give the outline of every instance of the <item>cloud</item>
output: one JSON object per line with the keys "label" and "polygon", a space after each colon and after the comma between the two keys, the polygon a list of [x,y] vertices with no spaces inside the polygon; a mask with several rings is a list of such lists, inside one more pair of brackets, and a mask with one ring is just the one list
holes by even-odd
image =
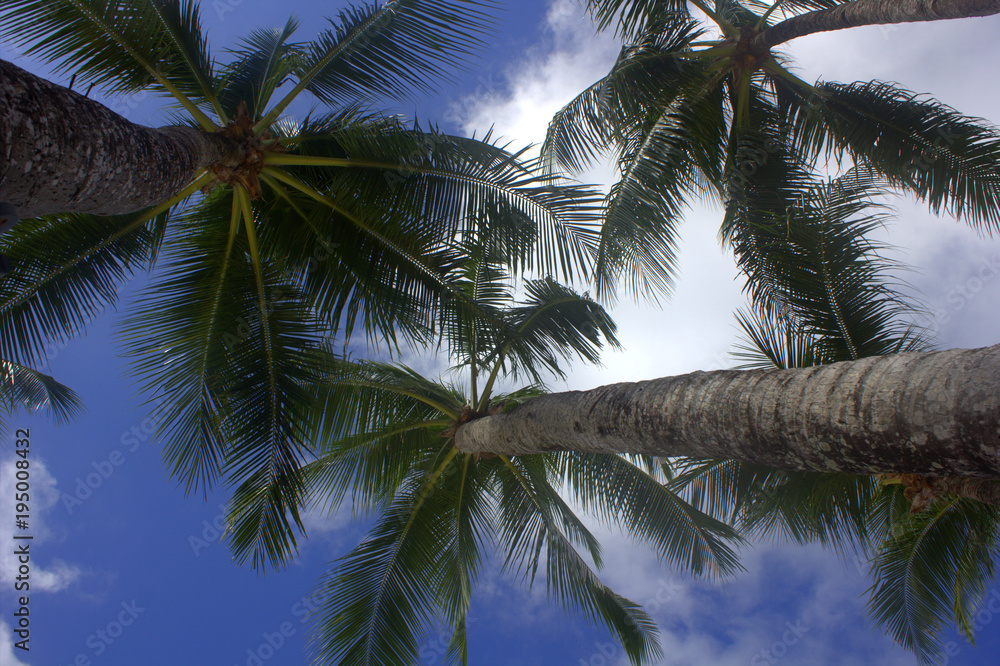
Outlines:
{"label": "cloud", "polygon": [[[33,535],[33,539],[24,543],[30,543],[31,562],[30,581],[31,591],[57,592],[63,590],[80,577],[80,568],[55,559],[45,568],[39,563],[37,546],[52,536],[43,518],[59,500],[59,492],[56,488],[57,481],[48,471],[43,461],[37,457],[29,457],[30,513],[29,530],[17,530],[15,520],[15,502],[17,461],[21,459],[12,455],[0,463],[0,536],[0,543],[7,544],[20,543],[14,540],[15,532],[19,535]],[[5,547],[0,553],[0,584],[11,586],[17,575],[19,563],[12,547]]]}
{"label": "cloud", "polygon": [[[678,278],[674,294],[659,305],[623,297],[611,308],[624,350],[603,353],[603,367],[575,365],[568,383],[554,382],[552,389],[583,389],[618,381],[633,381],[703,369],[716,369],[732,365],[727,355],[735,336],[733,310],[743,303],[742,284],[731,256],[721,249],[717,239],[722,210],[697,204],[681,225],[678,258]],[[608,33],[598,35],[579,3],[569,0],[555,0],[546,17],[547,41],[507,71],[507,86],[490,86],[460,101],[452,110],[467,134],[493,126],[496,134],[518,146],[542,143],[548,123],[554,113],[611,69],[621,45]],[[605,165],[580,176],[581,181],[610,186],[614,172]]]}
{"label": "cloud", "polygon": [[20,661],[16,656],[14,652],[14,637],[6,621],[0,620],[0,664],[7,666],[30,666],[25,662]]}
{"label": "cloud", "polygon": [[[986,63],[1000,61],[1000,42],[994,38],[1000,29],[1000,16],[993,17],[871,27],[811,35],[787,44],[803,79],[846,82],[876,80],[892,81],[913,92],[926,93],[968,116],[982,117],[995,126],[1000,123],[1000,86],[979,84],[978,77],[990,76]],[[889,253],[910,268],[900,277],[910,283],[913,292],[930,311],[929,321],[940,348],[988,346],[999,342],[1000,314],[995,307],[1000,300],[1000,237],[990,238],[979,235],[963,221],[956,222],[948,215],[937,217],[930,213],[926,204],[900,196],[896,220],[876,238],[896,247]]]}
{"label": "cloud", "polygon": [[549,121],[555,112],[611,68],[621,46],[609,35],[596,35],[593,25],[585,15],[579,3],[568,0],[556,0],[551,5],[546,17],[546,38],[543,44],[531,49],[524,59],[512,63],[506,74],[506,84],[502,81],[485,81],[475,93],[460,100],[450,109],[450,114],[467,133],[482,132],[494,126],[496,135],[512,141],[518,146],[542,142]]}
{"label": "cloud", "polygon": [[[659,626],[664,657],[657,666],[709,663],[718,666],[776,663],[768,660],[769,656],[782,664],[911,664],[914,658],[866,624],[864,605],[868,584],[858,568],[817,547],[776,547],[760,544],[743,550],[741,560],[746,570],[727,582],[696,580],[661,563],[649,549],[636,546],[603,528],[594,528],[605,549],[602,579],[619,593],[643,605]],[[590,657],[597,649],[588,642],[574,658],[589,662],[606,663]],[[618,644],[613,646],[616,651],[607,663],[628,664]]]}

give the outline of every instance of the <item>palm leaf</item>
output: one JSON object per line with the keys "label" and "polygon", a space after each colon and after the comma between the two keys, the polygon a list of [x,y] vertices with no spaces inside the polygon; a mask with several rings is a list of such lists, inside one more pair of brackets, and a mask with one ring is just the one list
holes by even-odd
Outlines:
{"label": "palm leaf", "polygon": [[940,629],[954,618],[965,635],[972,641],[972,617],[982,601],[995,574],[995,559],[1000,553],[1000,533],[997,528],[1000,512],[995,508],[963,498],[945,498],[935,502],[925,511],[909,516],[877,556],[873,564],[874,582],[871,589],[868,608],[874,623],[882,627],[900,644],[916,653],[921,664],[940,662],[944,656]]}
{"label": "palm leaf", "polygon": [[154,239],[150,232],[150,224],[142,222],[143,216],[100,217],[87,215],[58,215],[23,221],[0,239],[0,250],[17,264],[17,270],[0,280],[0,357],[29,366],[44,366],[47,344],[62,343],[83,332],[89,321],[118,300],[118,292],[137,270],[145,267]]}
{"label": "palm leaf", "polygon": [[438,434],[449,426],[461,410],[465,399],[453,389],[424,378],[409,368],[371,361],[350,362],[329,357],[320,366],[321,372],[314,387],[318,407],[309,428],[320,454],[320,458],[306,467],[312,496],[334,507],[350,492],[356,509],[367,510],[385,503],[395,496],[400,485],[421,458],[442,444]]}
{"label": "palm leaf", "polygon": [[333,29],[322,32],[306,50],[296,74],[308,82],[307,89],[326,103],[341,103],[386,96],[400,98],[412,90],[422,92],[432,90],[431,81],[440,79],[450,69],[481,47],[481,38],[489,31],[490,21],[484,11],[492,2],[472,2],[465,0],[390,0],[384,4],[350,7],[341,11]]}
{"label": "palm leaf", "polygon": [[926,201],[934,213],[945,212],[965,221],[982,234],[1000,230],[1000,133],[984,119],[967,117],[936,100],[922,97],[883,81],[848,84],[817,83],[818,97],[807,97],[798,89],[778,85],[786,120],[792,129],[792,140],[806,155],[826,151],[828,155],[847,152],[856,164],[868,166],[888,178],[893,185],[907,190]]}
{"label": "palm leaf", "polygon": [[560,467],[574,498],[585,510],[592,511],[609,524],[620,524],[631,537],[649,543],[666,563],[690,571],[696,575],[731,575],[740,569],[736,553],[726,541],[738,544],[741,540],[736,531],[685,501],[668,487],[660,483],[649,474],[621,456],[579,453],[570,453],[560,456]]}
{"label": "palm leaf", "polygon": [[55,65],[57,71],[72,72],[83,82],[93,82],[109,94],[133,93],[149,87],[174,96],[197,118],[204,129],[212,129],[213,125],[192,102],[207,102],[219,110],[214,94],[215,85],[212,61],[201,29],[198,3],[188,0],[136,0],[126,3],[107,0],[13,0],[5,4],[4,35],[16,43],[27,46],[28,55],[39,55]]}
{"label": "palm leaf", "polygon": [[317,664],[417,664],[417,637],[434,616],[438,588],[455,569],[453,549],[449,547],[455,537],[453,498],[447,484],[439,486],[437,482],[449,465],[458,463],[450,455],[432,455],[420,467],[420,473],[412,476],[363,542],[344,558],[324,577],[317,589],[323,600],[313,617],[314,631],[311,644]]}
{"label": "palm leaf", "polygon": [[7,428],[8,424],[7,417],[13,415],[18,408],[30,411],[45,410],[58,424],[67,422],[84,411],[81,397],[71,389],[59,383],[52,377],[11,361],[0,359],[0,427]]}
{"label": "palm leaf", "polygon": [[[568,526],[579,541],[589,543],[590,539],[577,522],[563,522],[569,517],[562,505],[552,502],[556,495],[538,469],[538,464],[522,457],[514,461],[505,460],[497,470],[500,498],[500,536],[507,550],[505,567],[523,570],[525,576],[532,578],[544,548],[547,590],[568,608],[581,611],[592,621],[600,621],[616,634],[633,664],[662,655],[655,633],[655,625],[637,604],[622,597],[603,584],[587,565],[563,530]],[[594,556],[593,543],[589,548]]]}
{"label": "palm leaf", "polygon": [[286,80],[294,69],[299,47],[288,42],[300,23],[294,18],[289,18],[283,29],[258,29],[244,39],[242,47],[232,52],[237,58],[220,72],[221,86],[218,95],[220,104],[229,117],[236,117],[240,102],[244,102],[252,119],[257,120],[265,113],[266,107],[274,93]]}

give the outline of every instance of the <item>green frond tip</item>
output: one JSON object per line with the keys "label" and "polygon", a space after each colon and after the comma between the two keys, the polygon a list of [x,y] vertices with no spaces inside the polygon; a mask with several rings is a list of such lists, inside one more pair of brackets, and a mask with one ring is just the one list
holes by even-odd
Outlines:
{"label": "green frond tip", "polygon": [[20,409],[29,412],[44,411],[58,423],[65,423],[80,415],[83,411],[83,402],[79,395],[50,376],[11,361],[0,359],[0,425],[7,426],[7,418]]}

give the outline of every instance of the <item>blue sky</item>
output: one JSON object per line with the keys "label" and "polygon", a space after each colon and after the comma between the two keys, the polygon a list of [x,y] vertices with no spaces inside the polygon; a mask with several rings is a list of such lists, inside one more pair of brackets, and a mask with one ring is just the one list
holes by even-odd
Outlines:
{"label": "blue sky", "polygon": [[[12,433],[6,433],[0,459],[0,662],[3,666],[203,664],[213,666],[302,664],[306,630],[302,621],[314,580],[361,538],[365,529],[345,516],[309,516],[310,538],[287,571],[262,575],[235,565],[216,531],[226,493],[188,498],[166,475],[155,440],[115,339],[118,315],[111,311],[91,324],[87,336],[50,349],[47,370],[84,396],[88,412],[68,426],[56,427],[40,416],[16,415],[14,427],[30,429],[33,497],[31,652],[11,650],[12,611]],[[604,581],[648,609],[661,626],[666,664],[913,664],[913,657],[867,626],[864,613],[865,572],[818,549],[760,545],[744,553],[747,573],[725,584],[696,581],[660,566],[652,555],[597,527],[606,536]],[[619,47],[610,36],[596,36],[573,1],[505,2],[497,33],[475,68],[435,97],[392,108],[461,133],[495,131],[518,146],[539,141],[550,114],[608,69]],[[604,383],[725,367],[735,334],[731,311],[743,302],[735,268],[716,243],[719,210],[697,208],[684,224],[680,282],[675,297],[660,309],[623,303],[615,311],[625,350],[605,357],[604,368],[577,367],[553,388],[588,388]],[[801,39],[789,48],[807,79],[854,80],[887,79],[935,96],[966,113],[1000,122],[998,78],[990,63],[1000,61],[1000,20],[996,18],[942,24],[873,28]],[[952,220],[933,218],[919,205],[899,200],[899,221],[885,232],[913,272],[904,276],[928,305],[941,348],[986,346],[1000,340],[1000,277],[978,280],[979,268],[1000,261],[1000,243],[979,238]],[[486,568],[469,614],[471,664],[627,664],[611,636],[546,600],[543,582],[530,590],[500,573],[498,565]],[[340,2],[203,1],[203,19],[217,53],[254,27],[282,24],[292,11],[304,21],[303,36],[309,36]],[[978,648],[956,638],[950,664],[994,664],[1000,651],[1000,619],[986,607]],[[134,121],[155,123],[155,99],[130,99],[110,103]],[[433,631],[421,645],[424,664],[440,663],[444,642]],[[0,55],[40,72],[45,70],[4,45]],[[145,281],[141,275],[123,286],[122,309]],[[411,363],[432,371],[440,361],[412,352]],[[1000,583],[993,581],[993,609],[1000,608]],[[598,169],[589,178],[606,183],[607,174]]]}

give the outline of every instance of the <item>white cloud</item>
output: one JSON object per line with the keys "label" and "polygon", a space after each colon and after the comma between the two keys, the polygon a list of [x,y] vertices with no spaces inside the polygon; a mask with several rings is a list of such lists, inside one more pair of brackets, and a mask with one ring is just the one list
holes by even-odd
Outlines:
{"label": "white cloud", "polygon": [[[57,592],[63,590],[78,579],[80,574],[80,568],[55,559],[45,569],[41,564],[38,545],[52,536],[43,518],[59,500],[59,492],[56,488],[57,481],[48,471],[43,461],[36,456],[29,458],[30,483],[29,496],[30,517],[28,521],[29,530],[17,530],[15,520],[15,502],[17,461],[21,459],[12,455],[0,463],[0,543],[7,544],[29,543],[31,558],[30,583],[32,591]],[[17,575],[19,563],[12,547],[5,547],[0,553],[0,584],[12,585]],[[14,540],[15,532],[19,535],[33,535],[33,540]]]}
{"label": "white cloud", "polygon": [[[624,350],[603,354],[604,368],[577,364],[567,382],[553,384],[554,389],[583,389],[604,384],[731,366],[728,354],[737,335],[733,310],[743,304],[742,283],[730,254],[720,248],[716,235],[722,211],[697,204],[681,225],[676,292],[659,308],[623,297],[613,309]],[[1000,43],[993,38],[1000,27],[1000,17],[879,27],[822,33],[798,39],[785,46],[803,78],[845,81],[881,79],[895,81],[916,92],[927,91],[966,114],[999,121],[1000,88],[976,80],[985,74],[985,66],[966,75],[970,63],[1000,62]],[[1000,268],[984,281],[976,273],[1000,262],[1000,239],[982,239],[964,223],[929,215],[926,205],[903,199],[897,220],[878,238],[895,246],[890,253],[909,268],[902,276],[932,313],[929,319],[941,348],[995,345],[1000,322]],[[496,133],[517,146],[542,142],[551,115],[610,69],[620,45],[608,33],[595,36],[593,26],[577,1],[555,0],[547,14],[547,42],[507,71],[508,85],[490,85],[452,109],[467,133],[494,126]],[[605,167],[580,177],[587,182],[610,183],[612,171]]]}
{"label": "white cloud", "polygon": [[[875,80],[892,81],[913,92],[928,94],[968,116],[983,117],[994,125],[1000,124],[1000,87],[991,84],[995,77],[988,63],[1000,61],[1000,43],[995,38],[1000,30],[1000,16],[984,18],[872,27],[812,35],[791,42],[788,46],[804,78],[844,82]],[[982,238],[966,224],[945,215],[939,218],[929,213],[926,205],[904,197],[899,204],[897,220],[878,238],[897,247],[892,254],[912,270],[900,276],[912,284],[921,301],[931,312],[931,325],[936,329],[940,348],[988,346],[1000,342],[1000,314],[995,305],[1000,302],[1000,238]]]}
{"label": "white cloud", "polygon": [[552,3],[546,18],[547,43],[531,50],[523,60],[513,63],[507,74],[508,84],[498,81],[484,82],[476,93],[461,100],[451,109],[451,113],[468,134],[482,133],[491,127],[495,127],[495,135],[513,141],[515,146],[542,142],[549,121],[555,112],[609,70],[621,46],[609,35],[595,35],[593,24],[584,14],[579,3],[572,0],[557,0]]}
{"label": "white cloud", "polygon": [[0,664],[7,666],[30,666],[26,662],[20,661],[14,653],[14,637],[10,628],[5,621],[0,620]]}
{"label": "white cloud", "polygon": [[[636,303],[624,295],[612,309],[623,351],[603,353],[603,367],[576,365],[567,383],[553,383],[553,389],[583,389],[606,383],[652,378],[702,369],[716,369],[729,366],[727,354],[735,335],[733,310],[742,303],[742,284],[731,256],[720,248],[717,236],[722,211],[698,204],[680,227],[678,278],[675,293],[658,307],[647,302]],[[454,110],[467,133],[494,126],[496,134],[518,146],[542,143],[548,123],[554,113],[608,71],[618,55],[620,45],[609,33],[595,35],[593,25],[579,3],[572,0],[555,0],[547,14],[548,42],[508,71],[509,86],[497,86],[461,101]],[[610,185],[613,171],[606,167],[581,175],[581,181]]]}

